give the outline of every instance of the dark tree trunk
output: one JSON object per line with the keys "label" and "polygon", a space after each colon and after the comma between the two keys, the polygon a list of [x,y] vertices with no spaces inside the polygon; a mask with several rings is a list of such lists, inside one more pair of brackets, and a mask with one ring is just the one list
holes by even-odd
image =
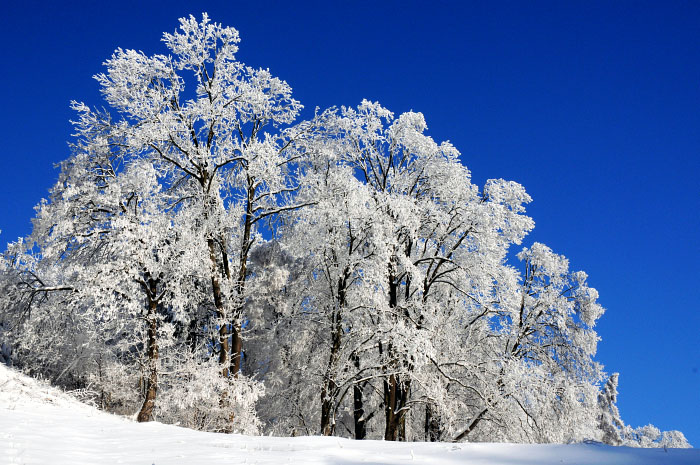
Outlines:
{"label": "dark tree trunk", "polygon": [[[321,434],[327,436],[332,436],[335,431],[335,420],[336,400],[338,392],[338,387],[335,378],[339,355],[341,338],[340,331],[340,323],[336,321],[332,329],[332,337],[331,351],[321,393]],[[340,319],[340,311],[334,311],[332,319]]]}
{"label": "dark tree trunk", "polygon": [[442,435],[442,431],[440,419],[439,414],[430,402],[426,404],[425,417],[425,440],[431,442],[438,442]]}
{"label": "dark tree trunk", "polygon": [[400,375],[396,375],[392,374],[384,383],[385,426],[385,434],[384,439],[388,441],[406,441],[406,428],[405,426],[407,409],[406,408],[410,384],[407,380],[402,381]]}
{"label": "dark tree trunk", "polygon": [[384,439],[388,441],[395,441],[397,438],[397,427],[395,418],[396,416],[395,410],[396,398],[396,379],[395,375],[391,375],[389,378],[384,380],[384,396],[385,418],[385,434]]}
{"label": "dark tree trunk", "polygon": [[[406,405],[409,389],[409,384],[408,380],[402,381],[400,375],[396,374],[392,374],[384,380],[385,433],[384,439],[388,441],[395,441],[406,440],[405,418],[406,412]],[[389,265],[389,307],[394,310],[398,304],[398,296],[399,282],[394,273],[396,260],[394,257]],[[392,354],[392,346],[390,343],[387,348],[387,354],[391,362]],[[399,360],[393,360],[393,364],[398,364]],[[380,343],[380,355],[382,351],[382,347]],[[393,314],[392,318],[398,317]]]}
{"label": "dark tree trunk", "polygon": [[[253,225],[255,221],[253,206],[256,190],[255,184],[256,182],[255,178],[247,176],[247,188],[246,211],[244,218],[243,234],[239,259],[239,265],[235,288],[237,296],[234,310],[232,315],[231,336],[232,336],[230,369],[235,378],[241,371],[241,364],[243,355],[241,318],[243,314],[246,284],[248,274],[247,269],[249,256],[254,240],[252,236]],[[224,246],[222,252],[225,269],[225,274],[229,280],[231,278],[228,256]]]}
{"label": "dark tree trunk", "polygon": [[229,341],[228,324],[226,320],[228,316],[226,310],[224,302],[224,298],[219,279],[218,263],[216,249],[216,244],[214,239],[208,239],[207,244],[209,249],[211,268],[211,279],[216,315],[219,320],[219,363],[221,367],[221,373],[224,378],[228,378],[229,374]]}
{"label": "dark tree trunk", "polygon": [[[228,379],[230,372],[230,363],[229,354],[230,350],[229,339],[229,323],[231,316],[227,310],[227,304],[228,297],[223,295],[220,278],[231,279],[227,255],[226,254],[226,243],[222,240],[218,245],[214,234],[206,239],[210,262],[210,270],[212,290],[216,312],[216,316],[219,321],[219,334],[218,338],[219,352],[219,363],[221,367],[221,376]],[[210,197],[208,192],[210,176],[206,169],[199,180],[203,191],[205,202],[205,221],[209,216],[209,209],[215,210],[214,202]],[[221,266],[223,266],[223,271],[219,265],[219,256],[221,256]],[[225,402],[224,398],[221,403]]]}
{"label": "dark tree trunk", "polygon": [[328,364],[321,393],[321,434],[327,436],[333,435],[335,431],[336,406],[338,393],[338,388],[335,378],[339,362],[343,330],[342,325],[342,310],[346,304],[346,288],[349,276],[349,269],[345,268],[342,276],[338,279],[337,288],[337,305],[331,313],[331,345]]}
{"label": "dark tree trunk", "polygon": [[[353,407],[354,433],[355,439],[360,440],[365,439],[367,434],[366,425],[368,419],[365,415],[363,400],[363,388],[365,383],[356,380],[356,381],[353,387]],[[360,362],[359,357],[355,354],[352,358],[355,367],[359,372],[360,366]]]}
{"label": "dark tree trunk", "polygon": [[335,395],[337,392],[337,385],[333,379],[326,379],[322,388],[321,395],[321,434],[325,436],[332,436],[335,431],[335,405],[334,407]]}
{"label": "dark tree trunk", "polygon": [[137,416],[137,421],[142,422],[152,421],[153,417],[153,411],[155,407],[158,385],[158,373],[157,369],[158,353],[157,328],[158,329],[156,312],[158,303],[156,299],[157,291],[157,281],[153,279],[148,279],[148,313],[147,320],[148,324],[147,335],[147,354],[149,369],[149,374],[146,383],[146,394],[144,402]]}
{"label": "dark tree trunk", "polygon": [[187,342],[190,352],[194,354],[197,348],[198,338],[198,320],[196,317],[191,319],[189,324],[187,336]]}

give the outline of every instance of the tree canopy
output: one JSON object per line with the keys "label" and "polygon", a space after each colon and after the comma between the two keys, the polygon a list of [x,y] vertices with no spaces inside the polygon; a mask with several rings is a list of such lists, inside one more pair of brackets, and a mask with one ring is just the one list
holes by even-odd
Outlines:
{"label": "tree canopy", "polygon": [[539,242],[517,251],[534,224],[524,208],[531,199],[519,183],[494,178],[477,187],[452,144],[431,139],[422,113],[395,114],[374,101],[316,112],[310,120],[297,121],[302,107],[285,81],[237,61],[239,31],[211,22],[206,14],[181,19],[179,30],[162,36],[168,55],[117,49],[96,78],[108,108],[100,110],[76,101],[72,155],[61,164],[60,179],[38,206],[31,237],[10,245],[2,258],[0,340],[6,361],[82,394],[106,410],[213,431],[290,435],[319,434],[391,440],[561,442],[591,439],[617,444],[686,445],[681,433],[625,427],[615,406],[617,374],[608,380],[595,356],[598,337],[593,327],[603,312],[584,272],[570,270],[568,260]]}

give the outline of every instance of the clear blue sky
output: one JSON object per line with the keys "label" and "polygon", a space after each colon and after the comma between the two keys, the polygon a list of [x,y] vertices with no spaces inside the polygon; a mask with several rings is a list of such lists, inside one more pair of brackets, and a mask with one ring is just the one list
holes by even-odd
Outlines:
{"label": "clear blue sky", "polygon": [[214,20],[240,29],[242,40],[239,58],[251,65],[268,68],[289,83],[309,113],[316,106],[355,105],[364,98],[376,100],[396,112],[423,111],[434,139],[453,141],[477,183],[500,177],[521,182],[535,200],[528,208],[537,225],[525,244],[540,240],[569,258],[573,268],[587,271],[607,310],[599,325],[600,342],[598,358],[610,372],[621,372],[619,405],[625,422],[637,427],[650,422],[663,429],[680,429],[700,448],[700,15],[700,3],[694,1],[542,2],[298,2],[252,1],[192,2],[38,2],[7,2],[0,17],[0,125],[2,132],[0,156],[0,243],[30,233],[32,209],[58,177],[53,165],[68,156],[70,99],[102,105],[93,76],[116,47],[140,49],[149,54],[164,51],[159,41],[162,32],[175,30],[178,17],[207,11]]}

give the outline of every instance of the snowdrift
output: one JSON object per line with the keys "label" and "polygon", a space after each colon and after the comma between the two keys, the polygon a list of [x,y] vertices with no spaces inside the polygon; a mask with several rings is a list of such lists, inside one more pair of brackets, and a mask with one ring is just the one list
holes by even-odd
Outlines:
{"label": "snowdrift", "polygon": [[700,464],[700,449],[647,449],[619,448],[596,444],[560,445],[407,443],[394,443],[379,441],[355,441],[337,438],[317,437],[282,438],[276,437],[253,437],[200,432],[154,422],[143,424],[105,413],[81,403],[69,395],[28,377],[0,364],[0,464],[135,464],[144,465],[191,464],[316,464],[339,465],[374,464],[466,464],[492,465],[617,464],[649,465]]}

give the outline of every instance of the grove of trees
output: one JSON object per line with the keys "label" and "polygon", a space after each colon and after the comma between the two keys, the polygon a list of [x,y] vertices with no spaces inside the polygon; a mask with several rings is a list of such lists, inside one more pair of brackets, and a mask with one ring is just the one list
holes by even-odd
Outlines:
{"label": "grove of trees", "polygon": [[423,114],[410,112],[397,115],[375,102],[318,111],[310,120],[298,121],[302,107],[285,81],[237,61],[239,33],[210,19],[181,18],[179,31],[162,36],[168,54],[148,56],[133,50],[117,49],[96,77],[105,101],[104,111],[76,102],[72,154],[60,166],[59,180],[37,207],[31,236],[10,244],[0,260],[0,355],[4,361],[71,391],[107,411],[212,431],[284,435],[327,435],[389,440],[553,442],[595,440],[613,444],[687,446],[683,434],[647,427],[634,430],[623,424],[616,406],[617,374],[608,378],[594,358],[598,337],[593,327],[603,312],[584,272],[570,270],[568,260],[539,242],[521,249],[522,241],[534,225],[524,208],[531,199],[520,184],[497,178],[475,186],[455,147],[429,138]]}

